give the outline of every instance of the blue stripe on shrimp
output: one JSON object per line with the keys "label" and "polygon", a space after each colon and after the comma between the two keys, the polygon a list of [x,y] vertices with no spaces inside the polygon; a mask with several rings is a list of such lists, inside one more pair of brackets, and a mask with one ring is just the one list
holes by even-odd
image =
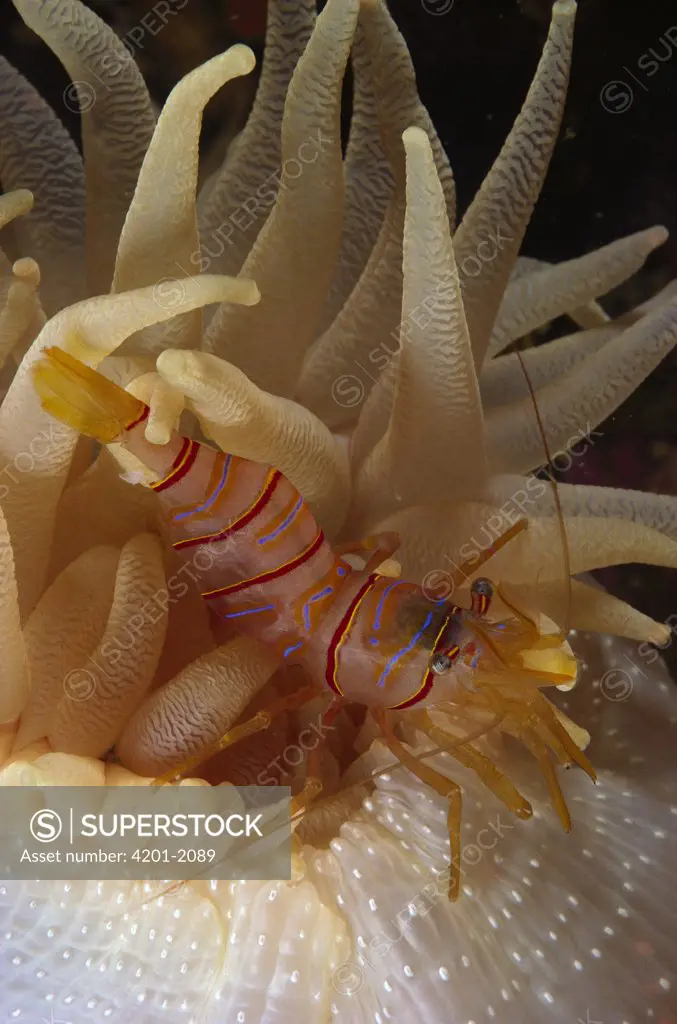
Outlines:
{"label": "blue stripe on shrimp", "polygon": [[413,636],[408,645],[391,657],[387,662],[378,682],[378,686],[381,687],[385,686],[386,677],[393,666],[398,660],[413,648],[430,624],[432,620],[432,613],[430,612],[427,616],[421,629]]}
{"label": "blue stripe on shrimp", "polygon": [[260,545],[265,543],[279,535],[293,520],[303,504],[303,499],[301,496],[292,510],[283,522],[276,527],[271,533],[262,538],[258,539],[257,543]]}
{"label": "blue stripe on shrimp", "polygon": [[183,513],[178,514],[174,516],[176,522],[207,510],[216,500],[223,489],[226,483],[232,458],[232,454],[228,454],[225,460],[224,467],[221,479],[219,483],[211,496],[207,499],[203,505]]}
{"label": "blue stripe on shrimp", "polygon": [[309,606],[316,601],[324,597],[333,592],[333,588],[331,586],[327,586],[308,600],[303,607],[303,616],[305,625],[308,632],[311,630],[310,615],[310,610]]}

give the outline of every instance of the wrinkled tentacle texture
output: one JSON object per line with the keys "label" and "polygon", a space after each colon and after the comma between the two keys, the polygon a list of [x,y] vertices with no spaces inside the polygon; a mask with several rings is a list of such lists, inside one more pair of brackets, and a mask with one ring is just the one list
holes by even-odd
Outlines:
{"label": "wrinkled tentacle texture", "polygon": [[[115,446],[99,451],[41,411],[29,373],[47,344],[65,348],[150,402],[149,439],[160,440],[181,421],[227,451],[283,468],[334,543],[386,528],[401,533],[401,573],[419,584],[430,570],[443,574],[523,515],[530,527],[484,568],[519,607],[563,619],[561,535],[552,490],[532,474],[546,459],[534,409],[511,343],[564,314],[572,322],[565,335],[526,354],[550,451],[594,446],[608,418],[677,343],[675,286],[614,322],[604,310],[604,294],[638,270],[666,233],[657,225],[556,266],[518,255],[556,141],[567,88],[575,12],[574,0],[558,0],[531,87],[502,150],[457,228],[452,172],[417,90],[405,43],[382,0],[329,0],[317,19],[313,1],[270,0],[263,71],[250,121],[201,195],[196,195],[199,127],[204,106],[223,82],[252,68],[251,53],[241,46],[214,58],[175,87],[157,124],[145,85],[129,51],[81,0],[13,0],[26,23],[57,55],[75,83],[67,96],[82,109],[83,157],[31,85],[5,62],[0,67],[0,358],[3,362],[0,416],[0,782],[4,784],[145,785],[128,766],[180,760],[185,737],[206,743],[285,690],[266,651],[211,622],[186,569],[162,544],[154,495],[129,483],[141,470]],[[345,716],[336,723],[359,758],[346,768],[340,747],[328,751],[329,802],[303,823],[293,882],[194,884],[159,900],[143,883],[1,883],[1,1020],[141,1021],[145,1024],[240,1021],[250,1024],[476,1021],[518,1023],[674,1020],[676,932],[669,851],[677,838],[675,693],[647,640],[666,642],[666,628],[579,578],[572,586],[570,620],[580,631],[581,679],[562,708],[590,734],[598,788],[574,768],[564,780],[575,828],[565,839],[547,812],[535,763],[506,748],[493,754],[536,808],[530,823],[511,818],[472,774],[444,755],[431,762],[464,790],[462,899],[449,906],[442,874],[449,859],[445,802],[396,765],[367,788],[340,789],[391,763],[387,751]],[[677,567],[677,498],[620,489],[564,485],[561,501],[573,573],[628,561]],[[308,718],[286,716],[275,733],[227,752],[226,777],[255,779]],[[339,134],[343,77],[350,59],[355,83],[352,125],[344,159]],[[105,652],[124,634],[126,650],[98,678]],[[117,743],[122,765],[99,758]]]}

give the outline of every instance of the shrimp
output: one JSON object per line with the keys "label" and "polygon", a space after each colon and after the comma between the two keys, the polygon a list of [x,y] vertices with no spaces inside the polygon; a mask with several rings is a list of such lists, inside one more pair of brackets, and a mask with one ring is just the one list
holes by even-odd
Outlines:
{"label": "shrimp", "polygon": [[[147,483],[157,494],[173,548],[180,552],[202,549],[202,595],[214,614],[274,650],[280,662],[301,666],[310,682],[274,699],[266,708],[231,729],[218,741],[154,780],[158,784],[172,783],[215,754],[266,728],[283,712],[298,709],[324,692],[328,701],[323,720],[328,724],[346,701],[364,705],[395,758],[449,801],[448,827],[451,847],[450,899],[459,894],[461,787],[425,762],[429,755],[416,755],[401,734],[401,724],[408,724],[475,774],[516,815],[526,820],[533,812],[528,802],[476,742],[492,729],[516,737],[537,760],[546,779],[555,808],[565,829],[571,824],[554,765],[577,763],[594,779],[594,770],[566,727],[566,721],[540,691],[546,685],[570,685],[576,680],[577,662],[565,644],[565,634],[541,636],[538,627],[498,591],[510,617],[497,622],[488,618],[495,589],[489,580],[474,575],[491,556],[527,529],[527,520],[518,521],[471,563],[455,567],[454,589],[473,574],[470,608],[431,598],[417,584],[379,574],[378,567],[397,550],[398,537],[390,532],[332,549],[303,498],[280,470],[220,451],[174,432],[166,444],[151,444],[144,435],[150,407],[64,351],[50,347],[34,369],[34,382],[45,411],[103,444],[119,443],[147,469]],[[304,790],[293,802],[293,814],[303,813],[322,790],[321,745],[309,757]],[[358,570],[344,556],[358,551],[367,556],[366,565]]]}

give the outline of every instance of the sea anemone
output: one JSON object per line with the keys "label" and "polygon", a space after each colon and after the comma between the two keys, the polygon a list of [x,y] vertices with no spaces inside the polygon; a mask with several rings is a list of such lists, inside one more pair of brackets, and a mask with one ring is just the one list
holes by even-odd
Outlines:
{"label": "sea anemone", "polygon": [[[582,678],[559,702],[599,770],[598,787],[574,768],[563,782],[575,827],[563,837],[534,764],[512,745],[495,751],[537,808],[530,823],[513,818],[470,772],[442,753],[430,762],[463,787],[462,898],[447,901],[448,848],[445,802],[413,778],[357,720],[344,713],[325,784],[330,799],[302,821],[291,881],[196,882],[164,892],[145,882],[4,882],[0,889],[2,1021],[267,1022],[398,1022],[673,1021],[677,948],[669,850],[677,835],[677,784],[671,771],[677,726],[676,696],[651,643],[669,643],[670,630],[582,579],[562,580],[623,561],[676,567],[677,499],[638,492],[567,484],[555,492],[535,472],[555,452],[576,458],[611,414],[677,343],[677,306],[668,292],[614,322],[596,300],[636,271],[666,233],[656,226],[559,266],[517,256],[559,129],[567,84],[576,3],[558,0],[533,84],[504,147],[457,227],[451,167],[416,90],[408,51],[382,0],[330,0],[316,20],[314,0],[270,0],[263,70],[249,122],[196,198],[200,125],[204,105],[228,79],[252,71],[252,51],[238,45],[193,71],[175,87],[157,121],[137,67],[124,45],[80,0],[13,0],[25,21],[56,52],[74,81],[67,98],[81,107],[84,160],[50,108],[9,64],[2,64],[0,165],[2,270],[1,545],[0,781],[5,785],[147,785],[154,774],[225,731],[281,685],[270,653],[214,628],[193,587],[175,597],[180,569],[163,550],[153,494],[120,478],[121,452],[96,451],[41,410],[29,372],[47,345],[63,347],[149,400],[155,441],[178,422],[228,451],[279,467],[299,489],[332,540],[397,529],[403,541],[393,571],[439,591],[453,566],[485,549],[521,515],[530,527],[491,559],[485,571],[535,614],[574,627]],[[205,768],[204,779],[253,781],[293,743],[300,721],[292,718]],[[577,329],[524,355],[539,414],[516,354],[500,354],[524,335],[566,313]],[[350,57],[354,76],[350,137],[343,155],[340,134],[342,80]]]}

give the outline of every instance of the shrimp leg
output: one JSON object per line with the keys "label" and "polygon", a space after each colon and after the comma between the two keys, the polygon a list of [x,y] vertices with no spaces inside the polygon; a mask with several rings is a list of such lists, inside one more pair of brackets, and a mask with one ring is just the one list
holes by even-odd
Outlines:
{"label": "shrimp leg", "polygon": [[394,756],[413,774],[421,781],[430,786],[440,795],[449,800],[449,809],[447,821],[450,843],[451,860],[450,865],[449,900],[455,900],[459,897],[460,885],[461,827],[462,793],[459,785],[427,765],[423,764],[421,760],[409,751],[395,736],[384,712],[380,709],[371,711],[383,734],[386,744]]}
{"label": "shrimp leg", "polygon": [[[499,771],[492,761],[478,750],[466,744],[479,737],[472,734],[467,737],[459,737],[434,723],[427,712],[415,712],[415,726],[463,765],[477,774],[481,780],[509,810],[522,820],[528,820],[533,814],[530,804],[516,788],[509,778]],[[498,721],[492,724],[492,728],[502,724]]]}
{"label": "shrimp leg", "polygon": [[259,712],[243,723],[231,729],[220,739],[187,758],[178,765],[154,779],[153,785],[165,785],[178,781],[181,777],[210,758],[245,738],[268,728],[274,719],[285,711],[296,710],[319,694],[316,685],[307,685],[291,694],[274,700],[267,710]]}
{"label": "shrimp leg", "polygon": [[326,738],[323,727],[328,728],[341,709],[340,703],[336,700],[332,700],[321,717],[319,727],[320,739],[317,745],[310,751],[307,762],[307,775],[302,792],[291,801],[291,812],[292,818],[301,811],[307,810],[310,804],[321,792],[323,788],[322,777],[322,765],[323,755],[326,745]]}

